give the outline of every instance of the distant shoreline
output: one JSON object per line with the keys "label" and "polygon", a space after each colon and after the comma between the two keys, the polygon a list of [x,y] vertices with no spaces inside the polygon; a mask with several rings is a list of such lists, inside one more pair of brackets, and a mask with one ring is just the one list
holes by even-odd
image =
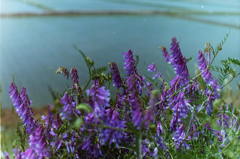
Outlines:
{"label": "distant shoreline", "polygon": [[222,26],[236,29],[240,29],[240,25],[227,23],[211,20],[201,18],[192,16],[190,15],[206,15],[227,16],[240,16],[240,12],[217,12],[197,11],[147,11],[46,11],[48,12],[36,13],[31,12],[15,13],[4,13],[0,14],[0,18],[21,18],[42,17],[54,17],[75,16],[142,16],[147,15],[145,16],[152,15],[160,15],[174,17],[187,20],[199,22],[209,24]]}
{"label": "distant shoreline", "polygon": [[48,12],[36,13],[32,12],[12,13],[2,13],[0,14],[0,18],[19,17],[24,17],[43,16],[95,16],[114,15],[179,15],[177,16],[182,15],[210,15],[229,16],[240,16],[240,12],[220,12],[216,11],[211,12],[205,11],[46,11]]}

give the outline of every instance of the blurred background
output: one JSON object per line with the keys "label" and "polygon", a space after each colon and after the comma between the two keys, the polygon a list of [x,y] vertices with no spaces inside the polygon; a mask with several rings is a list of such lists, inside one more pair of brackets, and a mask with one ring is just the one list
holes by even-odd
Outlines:
{"label": "blurred background", "polygon": [[159,46],[166,46],[168,49],[172,37],[177,37],[180,43],[183,54],[187,57],[193,57],[193,59],[188,65],[193,75],[196,64],[196,58],[198,50],[203,49],[206,42],[210,42],[215,47],[229,33],[229,37],[223,47],[223,50],[216,60],[217,64],[222,59],[228,57],[240,58],[240,0],[124,0],[0,0],[0,74],[1,96],[0,101],[4,108],[10,107],[10,101],[8,95],[8,88],[11,81],[14,80],[18,86],[23,86],[27,88],[34,107],[39,107],[53,102],[47,87],[52,87],[55,91],[61,91],[70,83],[61,76],[55,74],[56,69],[60,66],[65,66],[69,68],[74,66],[78,68],[81,83],[85,83],[87,78],[87,71],[84,63],[81,57],[73,47],[76,46],[81,49],[96,62],[98,66],[106,65],[109,61],[115,61],[122,67],[122,52],[132,49],[136,54],[140,56],[140,62],[139,66],[140,72],[146,72],[146,66],[150,63],[156,63],[158,67],[166,77],[170,79],[173,75],[171,68],[164,62]]}
{"label": "blurred background", "polygon": [[[19,87],[26,87],[32,103],[33,110],[37,119],[47,112],[46,105],[54,102],[48,88],[51,87],[54,91],[61,92],[71,84],[63,77],[55,73],[59,66],[64,66],[68,68],[74,67],[78,68],[81,84],[85,83],[88,77],[87,69],[83,60],[74,47],[76,46],[85,52],[85,54],[95,60],[96,66],[102,66],[112,61],[117,62],[121,68],[123,59],[122,53],[132,49],[136,55],[140,56],[139,72],[146,74],[146,68],[148,64],[155,63],[161,72],[168,80],[172,78],[174,74],[170,66],[164,62],[160,47],[163,46],[169,48],[172,37],[176,37],[179,41],[184,56],[194,58],[187,64],[193,76],[196,66],[196,61],[197,53],[200,49],[204,49],[205,43],[209,42],[215,47],[228,35],[227,41],[224,43],[222,51],[217,58],[215,64],[219,64],[222,59],[229,57],[236,58],[240,58],[240,0],[0,0],[0,116],[0,158],[3,158],[3,152],[7,151],[12,154],[12,150],[19,138],[17,126],[20,122],[10,102],[8,94],[8,89],[10,82],[14,80]],[[229,89],[222,98],[227,102],[240,107],[239,90],[238,94]],[[237,84],[240,80],[239,78],[233,82],[232,87],[237,90]]]}

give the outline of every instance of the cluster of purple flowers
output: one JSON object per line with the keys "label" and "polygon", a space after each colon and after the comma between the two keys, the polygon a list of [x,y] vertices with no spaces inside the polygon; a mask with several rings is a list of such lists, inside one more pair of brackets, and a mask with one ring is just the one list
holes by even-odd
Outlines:
{"label": "cluster of purple flowers", "polygon": [[[147,70],[155,74],[152,79],[162,78],[158,80],[159,84],[155,84],[150,80],[139,74],[133,52],[130,50],[124,53],[124,67],[126,75],[121,75],[116,63],[110,63],[109,67],[112,79],[113,86],[117,93],[110,94],[110,90],[104,85],[107,81],[96,78],[92,79],[92,86],[84,92],[79,83],[79,78],[77,69],[73,68],[69,71],[63,67],[57,71],[67,77],[70,77],[74,86],[64,93],[60,100],[62,108],[57,110],[57,113],[51,112],[49,107],[49,113],[42,117],[43,123],[34,119],[32,111],[30,107],[31,103],[26,93],[25,87],[19,94],[15,84],[11,83],[9,94],[16,111],[23,122],[29,135],[28,148],[24,152],[17,150],[14,157],[18,159],[26,158],[31,159],[40,158],[49,158],[53,155],[57,156],[66,153],[73,158],[105,158],[108,151],[112,150],[117,154],[135,153],[127,147],[137,147],[136,140],[139,140],[141,145],[139,153],[145,157],[157,158],[159,153],[166,154],[170,148],[168,142],[173,142],[176,149],[187,149],[191,148],[190,141],[199,138],[201,132],[198,131],[197,126],[193,123],[194,118],[189,119],[191,114],[191,109],[195,107],[193,92],[204,96],[212,102],[206,104],[206,109],[209,109],[209,105],[219,96],[218,92],[220,87],[210,72],[205,58],[202,52],[199,52],[198,61],[199,68],[202,77],[209,87],[204,90],[199,89],[198,81],[191,81],[187,65],[187,60],[182,54],[179,44],[173,37],[169,54],[166,48],[162,48],[163,55],[168,63],[172,65],[176,75],[170,82],[166,82],[155,64],[148,65]],[[219,121],[220,124],[228,125],[225,121],[228,116],[221,116],[223,120]],[[84,103],[84,110],[80,105]],[[141,136],[140,140],[135,136]],[[170,139],[167,133],[171,134]]]}
{"label": "cluster of purple flowers", "polygon": [[167,48],[162,48],[163,53],[163,57],[164,55],[166,61],[172,65],[177,76],[175,77],[177,78],[181,77],[182,83],[183,84],[185,84],[189,79],[190,78],[186,62],[186,58],[183,56],[179,45],[176,38],[172,38],[171,49],[170,47],[171,53],[171,54],[168,53],[166,49]]}
{"label": "cluster of purple flowers", "polygon": [[33,113],[30,107],[29,107],[31,103],[26,93],[26,89],[22,88],[21,92],[19,95],[16,85],[13,83],[11,83],[10,88],[9,94],[13,104],[15,107],[17,113],[23,122],[26,129],[26,131],[29,135],[29,148],[24,152],[19,152],[17,156],[14,158],[19,159],[27,158],[30,159],[42,159],[45,157],[50,157],[50,149],[48,149],[48,147],[44,132],[44,130],[41,124],[36,121],[33,117]]}
{"label": "cluster of purple flowers", "polygon": [[18,115],[20,117],[24,124],[28,133],[30,134],[37,126],[37,124],[34,118],[33,117],[33,113],[30,107],[29,108],[30,102],[30,101],[26,93],[26,88],[22,88],[20,95],[18,91],[18,90],[15,84],[13,83],[11,83],[9,93],[10,97]]}

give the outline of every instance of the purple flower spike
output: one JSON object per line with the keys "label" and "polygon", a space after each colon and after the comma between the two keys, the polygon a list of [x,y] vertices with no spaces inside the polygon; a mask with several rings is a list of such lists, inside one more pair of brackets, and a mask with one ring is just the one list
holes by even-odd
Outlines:
{"label": "purple flower spike", "polygon": [[72,80],[74,84],[78,84],[79,83],[79,79],[78,72],[76,68],[72,68],[70,71],[71,79]]}
{"label": "purple flower spike", "polygon": [[180,76],[185,80],[183,81],[188,81],[189,79],[189,74],[186,62],[186,60],[182,54],[182,53],[180,49],[180,47],[176,39],[177,38],[172,38],[171,48],[169,49],[171,49],[171,53],[172,53],[169,60],[173,67],[175,71],[176,75]]}
{"label": "purple flower spike", "polygon": [[129,94],[129,98],[128,101],[132,109],[132,119],[134,126],[139,127],[141,126],[143,118],[143,112],[141,104],[139,98],[135,97],[137,96],[135,95],[132,93],[133,94]]}
{"label": "purple flower spike", "polygon": [[118,67],[116,63],[112,62],[113,63],[110,63],[111,74],[112,74],[113,85],[118,88],[122,87],[123,84],[120,74]]}
{"label": "purple flower spike", "polygon": [[22,102],[22,101],[18,92],[18,90],[15,84],[13,83],[11,83],[9,93],[10,99],[12,100],[12,104],[15,106],[16,110],[18,109]]}
{"label": "purple flower spike", "polygon": [[207,84],[213,89],[215,94],[214,94],[216,97],[217,98],[219,97],[219,93],[218,93],[220,89],[220,87],[217,82],[213,77],[211,73],[208,68],[208,64],[206,59],[205,58],[203,53],[201,52],[203,51],[199,51],[198,56],[198,67],[201,73],[202,77]]}
{"label": "purple flower spike", "polygon": [[147,68],[148,71],[151,72],[156,72],[157,70],[156,65],[154,64],[149,64]]}
{"label": "purple flower spike", "polygon": [[66,93],[65,93],[63,97],[61,98],[61,102],[64,106],[62,112],[60,114],[61,118],[64,119],[71,120],[72,117],[76,109],[76,102],[74,102],[73,98]]}
{"label": "purple flower spike", "polygon": [[109,105],[110,97],[110,91],[105,88],[104,86],[100,86],[98,82],[96,81],[95,81],[92,87],[86,91],[88,96],[90,97],[90,103],[93,107],[94,109],[94,113],[98,116],[102,116],[104,112],[104,108]]}
{"label": "purple flower spike", "polygon": [[20,117],[24,124],[26,128],[27,133],[29,133],[29,134],[36,128],[37,124],[34,118],[33,117],[33,113],[30,107],[29,106],[31,102],[30,101],[26,93],[26,89],[24,88],[22,88],[21,92],[19,95],[16,85],[13,83],[11,83],[10,88],[9,94],[16,111],[19,117]]}
{"label": "purple flower spike", "polygon": [[31,148],[37,155],[37,156],[41,158],[46,157],[50,157],[50,151],[48,147],[44,133],[44,128],[43,130],[42,126],[38,126],[34,131],[29,137],[29,145]]}
{"label": "purple flower spike", "polygon": [[139,96],[142,92],[142,89],[144,85],[143,81],[143,77],[136,74],[131,74],[133,75],[128,76],[126,81],[127,89],[130,94],[130,92],[132,93],[139,94]]}
{"label": "purple flower spike", "polygon": [[136,62],[133,56],[133,54],[131,50],[130,50],[127,52],[123,53],[124,57],[124,67],[126,71],[128,76],[136,73],[137,72],[136,69]]}

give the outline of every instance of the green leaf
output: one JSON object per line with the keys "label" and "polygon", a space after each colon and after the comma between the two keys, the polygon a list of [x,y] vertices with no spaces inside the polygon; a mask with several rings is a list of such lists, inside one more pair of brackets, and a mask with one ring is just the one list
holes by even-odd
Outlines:
{"label": "green leaf", "polygon": [[160,90],[156,89],[154,90],[152,90],[151,93],[153,96],[156,96],[160,94],[162,92]]}
{"label": "green leaf", "polygon": [[107,71],[108,70],[107,66],[104,66],[100,67],[92,71],[94,72],[91,73],[96,74],[100,74]]}
{"label": "green leaf", "polygon": [[77,107],[75,107],[79,110],[82,110],[88,113],[92,112],[92,110],[91,106],[90,106],[87,104],[82,103],[82,104],[77,105]]}
{"label": "green leaf", "polygon": [[73,127],[78,129],[79,128],[80,128],[83,123],[84,122],[82,118],[79,118],[75,120],[73,124]]}
{"label": "green leaf", "polygon": [[90,57],[86,56],[84,52],[80,49],[75,46],[74,47],[82,56],[85,62],[88,67],[89,68],[93,66],[94,64],[94,62]]}
{"label": "green leaf", "polygon": [[139,63],[139,55],[134,56],[136,57],[136,67]]}
{"label": "green leaf", "polygon": [[190,57],[188,58],[186,58],[186,62],[189,62],[194,58]]}
{"label": "green leaf", "polygon": [[240,66],[240,59],[233,58],[229,58],[226,60],[230,63]]}

